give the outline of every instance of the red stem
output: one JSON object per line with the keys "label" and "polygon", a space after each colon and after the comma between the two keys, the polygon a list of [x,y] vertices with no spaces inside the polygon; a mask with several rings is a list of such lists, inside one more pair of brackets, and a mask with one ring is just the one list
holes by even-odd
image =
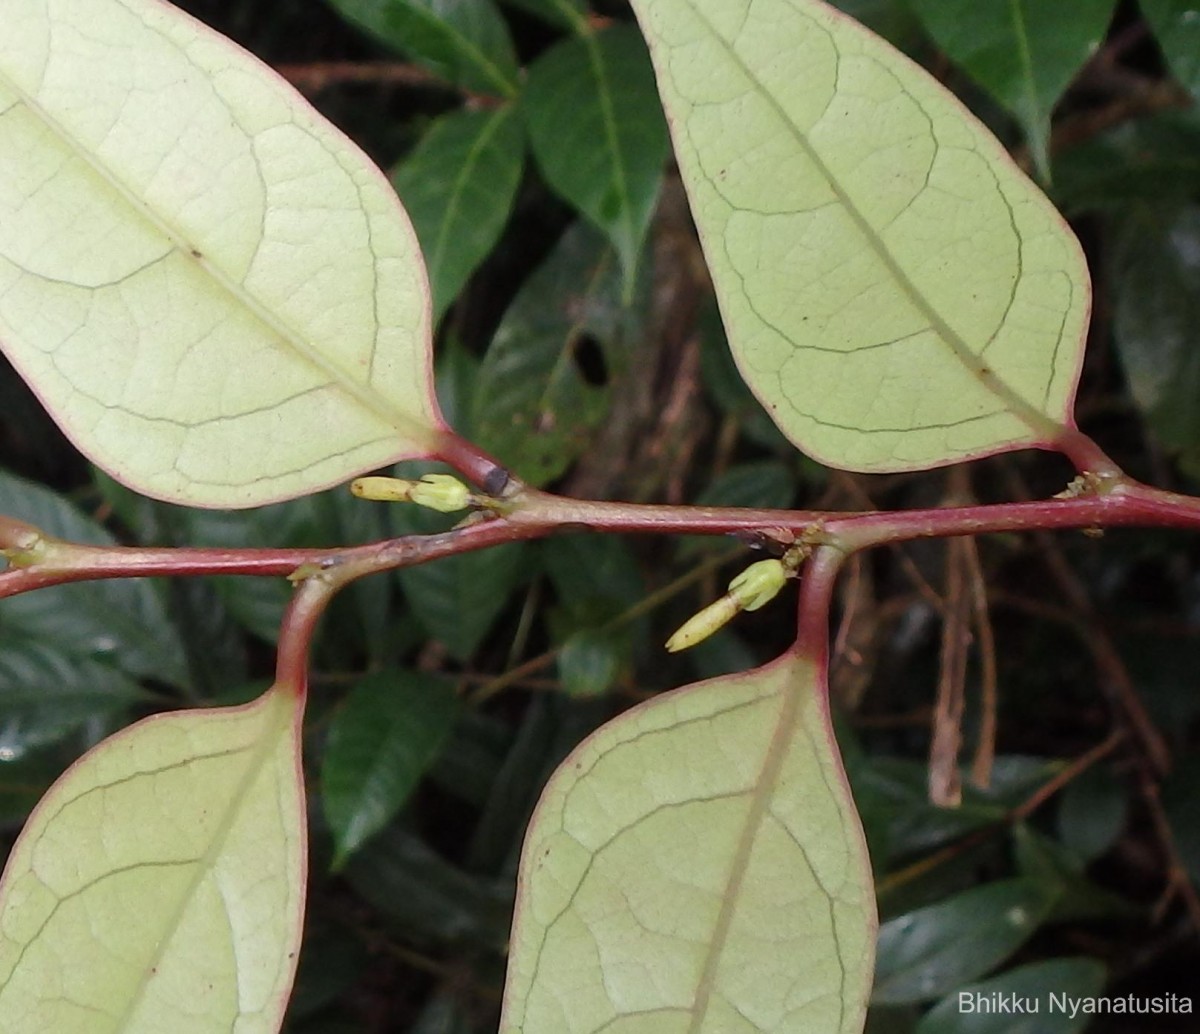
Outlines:
{"label": "red stem", "polygon": [[336,585],[318,574],[301,583],[291,601],[282,621],[278,646],[276,668],[276,684],[292,691],[301,702],[307,694],[308,655],[318,621],[336,591]]}
{"label": "red stem", "polygon": [[[338,584],[369,573],[418,564],[444,556],[578,528],[622,533],[757,534],[773,537],[812,534],[846,554],[889,542],[984,533],[1135,525],[1200,529],[1200,500],[1123,481],[1106,492],[1062,499],[891,512],[849,513],[650,505],[572,500],[526,489],[513,498],[514,510],[502,519],[489,519],[439,535],[404,538],[346,548],[310,549],[266,549],[98,547],[48,541],[49,553],[0,571],[0,598],[49,585],[100,578],[166,575],[245,575],[288,576],[306,564],[338,573]],[[0,522],[0,548],[16,552],[27,547],[29,526],[5,519]],[[485,480],[495,468],[483,453],[475,453],[478,472]]]}
{"label": "red stem", "polygon": [[830,545],[817,548],[802,570],[798,609],[798,634],[794,650],[811,661],[818,671],[825,671],[828,658],[828,623],[833,591],[845,554]]}

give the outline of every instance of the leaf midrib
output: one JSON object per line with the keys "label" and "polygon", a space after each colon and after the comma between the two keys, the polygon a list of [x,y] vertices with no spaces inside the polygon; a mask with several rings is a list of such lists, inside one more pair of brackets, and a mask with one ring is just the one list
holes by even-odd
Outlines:
{"label": "leaf midrib", "polygon": [[[982,363],[966,342],[942,317],[904,271],[895,257],[855,202],[842,187],[817,150],[789,117],[777,100],[703,12],[694,3],[688,2],[694,15],[742,74],[758,95],[764,99],[778,120],[826,182],[841,207],[902,292],[915,307],[966,372],[976,380],[984,390],[995,397],[1040,440],[1049,442],[1058,438],[1064,427],[1031,404]],[[842,56],[828,28],[821,26],[830,35],[831,43],[839,60]]]}
{"label": "leaf midrib", "polygon": [[620,200],[620,214],[619,221],[630,250],[628,259],[631,264],[637,258],[633,253],[635,232],[631,198],[625,166],[625,158],[611,94],[611,87],[599,41],[595,34],[589,32],[582,37],[597,86],[597,97],[606,139],[609,146],[614,186]]}
{"label": "leaf midrib", "polygon": [[[243,307],[296,354],[383,422],[405,436],[420,441],[429,438],[429,429],[400,410],[383,394],[353,379],[309,344],[302,333],[267,308],[243,286],[206,258],[194,260],[234,303]],[[0,84],[10,88],[24,107],[42,121],[66,147],[123,199],[130,208],[153,226],[177,253],[191,253],[187,235],[154,209],[119,177],[109,166],[103,163],[0,66]],[[162,36],[177,54],[181,53],[173,38]],[[379,348],[377,336],[372,347],[372,355]],[[200,69],[207,83],[209,73]],[[379,286],[376,270],[375,289]]]}
{"label": "leaf midrib", "polygon": [[444,216],[439,226],[428,264],[431,274],[440,272],[449,242],[451,231],[459,216],[462,202],[472,177],[500,128],[514,114],[511,105],[505,105],[489,117],[476,137],[471,143],[465,160],[452,184]]}
{"label": "leaf midrib", "polygon": [[[423,20],[428,28],[440,33],[449,40],[452,47],[468,58],[470,62],[498,87],[499,94],[506,100],[513,100],[517,95],[517,88],[514,80],[483,52],[479,46],[452,23],[438,17],[430,10],[407,1],[404,5],[418,20]],[[472,0],[481,4],[485,0]]]}
{"label": "leaf midrib", "polygon": [[[211,875],[215,862],[239,814],[246,796],[258,781],[265,763],[272,756],[281,736],[288,734],[290,724],[285,721],[275,728],[274,722],[280,718],[277,714],[264,717],[264,726],[237,791],[230,800],[205,852],[195,863],[193,878],[180,894],[177,908],[161,927],[162,933],[154,952],[148,960],[136,990],[129,996],[127,1007],[117,1019],[116,1034],[123,1030],[136,1009],[144,999],[150,974],[157,970],[164,955],[172,946],[181,923],[201,884]],[[285,688],[277,685],[269,689],[257,705],[267,709],[283,711]]]}

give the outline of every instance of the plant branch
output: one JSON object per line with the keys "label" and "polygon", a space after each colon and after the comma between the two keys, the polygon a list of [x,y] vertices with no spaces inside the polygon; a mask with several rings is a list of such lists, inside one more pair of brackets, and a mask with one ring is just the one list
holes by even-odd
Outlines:
{"label": "plant branch", "polygon": [[307,692],[308,670],[308,655],[318,621],[337,590],[336,584],[320,572],[299,583],[282,621],[278,646],[276,672],[276,685],[286,687],[302,700]]}
{"label": "plant branch", "polygon": [[794,649],[809,660],[820,670],[827,670],[829,647],[828,625],[834,587],[846,555],[833,546],[818,546],[802,570],[798,609],[798,633]]}
{"label": "plant branch", "polygon": [[1133,525],[1200,529],[1200,500],[1121,479],[1098,490],[1035,501],[895,511],[850,512],[658,505],[569,499],[520,486],[484,454],[472,450],[475,475],[491,489],[502,480],[496,504],[503,516],[481,516],[450,532],[327,549],[252,549],[91,546],[59,542],[16,519],[0,518],[0,548],[10,565],[0,572],[0,598],[49,585],[100,578],[187,575],[232,575],[289,576],[308,567],[339,570],[338,585],[367,574],[428,562],[441,557],[578,528],[619,533],[740,535],[753,541],[789,544],[794,537],[808,536],[813,544],[829,544],[845,554],[879,545],[909,540],[1005,532],[1025,532]]}

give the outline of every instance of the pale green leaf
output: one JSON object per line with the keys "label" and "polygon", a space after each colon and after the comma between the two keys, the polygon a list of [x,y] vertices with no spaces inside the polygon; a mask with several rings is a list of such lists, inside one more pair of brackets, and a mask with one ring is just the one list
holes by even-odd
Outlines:
{"label": "pale green leaf", "polygon": [[436,675],[419,672],[381,671],[364,679],[351,692],[331,724],[322,765],[322,787],[325,812],[336,841],[335,867],[387,824],[403,806],[428,766],[438,757],[459,710],[452,685]]}
{"label": "pale green leaf", "polygon": [[867,31],[816,0],[632,0],[651,46],[678,157],[739,369],[781,428],[796,444],[825,463],[861,471],[907,471],[1054,440],[1068,421],[1090,303],[1083,253],[1051,205],[1013,165],[997,142],[935,80]]}
{"label": "pale green leaf", "polygon": [[823,677],[807,662],[791,656],[768,667],[703,683],[656,698],[622,715],[586,740],[553,776],[536,811],[523,851],[502,1032],[506,1034],[698,1034],[834,1034],[860,1031],[871,977],[875,917],[869,864],[829,727]]}
{"label": "pale green leaf", "polygon": [[211,506],[246,506],[309,492],[404,456],[429,453],[442,425],[431,388],[428,290],[414,233],[390,186],[359,150],[266,67],[224,38],[158,0],[0,0],[0,313],[0,344],[76,445],[119,480],[151,496]]}
{"label": "pale green leaf", "polygon": [[291,687],[278,687],[246,707],[155,716],[118,733],[81,759],[48,791],[15,845],[0,883],[0,1010],[5,1034],[196,1034],[270,1034],[279,1028],[295,969],[304,899],[305,821],[298,751],[299,702]]}
{"label": "pale green leaf", "polygon": [[597,34],[588,34],[559,43],[531,65],[522,101],[533,151],[548,184],[607,234],[620,256],[627,289],[631,291],[640,252],[658,194],[669,143],[644,42],[632,26],[616,26]]}
{"label": "pale green leaf", "polygon": [[1020,120],[1043,181],[1049,178],[1048,149],[1051,113],[1058,99],[1087,59],[1100,47],[1112,16],[1115,0],[1072,0],[1068,4],[1037,0],[914,0],[914,8],[941,49]]}
{"label": "pale green leaf", "polygon": [[517,91],[517,63],[512,41],[506,25],[492,0],[330,0],[331,4],[346,18],[382,42],[406,54],[451,82],[477,92],[513,97]]}
{"label": "pale green leaf", "polygon": [[435,323],[458,294],[470,274],[494,247],[509,217],[521,175],[524,158],[524,133],[512,105],[486,111],[455,112],[436,121],[414,152],[392,172],[392,180],[411,217],[428,263]]}

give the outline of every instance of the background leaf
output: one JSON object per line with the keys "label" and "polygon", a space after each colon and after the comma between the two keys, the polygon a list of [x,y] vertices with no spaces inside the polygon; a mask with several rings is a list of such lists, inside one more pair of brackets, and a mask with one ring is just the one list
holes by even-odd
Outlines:
{"label": "background leaf", "polygon": [[631,293],[639,255],[659,190],[663,167],[668,154],[668,139],[644,41],[633,26],[614,26],[599,33],[581,36],[559,43],[531,65],[522,101],[534,154],[548,183],[608,236],[620,257],[627,293]]}
{"label": "background leaf", "polygon": [[55,648],[51,642],[5,631],[0,610],[0,759],[9,761],[22,757],[27,751],[57,740],[90,720],[124,710],[144,696],[137,684],[110,664],[82,656],[72,657]]}
{"label": "background leaf", "polygon": [[1193,0],[1139,0],[1139,7],[1149,22],[1173,75],[1195,97],[1200,99],[1200,15]]}
{"label": "background leaf", "polygon": [[873,1003],[900,1004],[936,999],[969,981],[987,973],[1015,952],[1035,931],[1054,903],[1054,897],[1039,880],[1009,878],[954,895],[935,905],[890,919],[880,927]]}
{"label": "background leaf", "polygon": [[512,105],[488,111],[460,111],[437,119],[415,150],[392,172],[392,181],[407,209],[424,252],[430,278],[435,325],[475,268],[496,244],[509,216],[523,167],[524,141],[521,124]]}
{"label": "background leaf", "polygon": [[353,689],[332,720],[322,764],[321,776],[324,807],[335,841],[335,868],[392,819],[411,794],[418,781],[442,749],[458,711],[457,700],[450,681],[421,672],[382,671],[367,677]]}
{"label": "background leaf", "polygon": [[857,25],[818,3],[742,7],[709,0],[634,0],[656,67],[679,161],[735,357],[743,376],[790,439],[822,462],[859,471],[917,469],[1054,439],[1069,416],[1089,304],[1088,274],[1077,243],[1048,203],[1010,163],[996,141],[927,75]]}
{"label": "background leaf", "polygon": [[1133,394],[1162,443],[1176,448],[1193,450],[1200,446],[1200,352],[1195,346],[1195,330],[1200,319],[1200,206],[1166,207],[1140,205],[1119,223],[1112,256],[1114,288],[1114,338]]}
{"label": "background leaf", "polygon": [[1099,48],[1112,17],[1114,0],[1074,0],[1070,3],[1047,3],[1033,0],[916,0],[913,7],[939,46],[974,79],[1020,120],[1042,179],[1049,180],[1048,148],[1051,113],[1057,101],[1084,62]]}
{"label": "background leaf", "polygon": [[517,88],[517,66],[513,45],[504,21],[492,0],[328,0],[343,16],[387,45],[410,56],[454,84],[482,93],[513,97]]}
{"label": "background leaf", "polygon": [[[444,557],[435,562],[399,569],[396,574],[416,621],[430,637],[442,643],[454,659],[465,662],[471,657],[505,607],[508,597],[524,579],[527,545],[522,543],[510,543],[493,548]],[[452,522],[444,515],[414,506],[394,506],[389,508],[388,517],[393,536],[434,533],[446,530]],[[415,478],[424,467],[406,466],[396,476]]]}
{"label": "background leaf", "polygon": [[114,1030],[186,1030],[195,1034],[218,1034],[244,1022],[272,1031],[281,1020],[295,969],[304,897],[305,827],[298,749],[298,701],[290,688],[276,688],[247,707],[156,716],[124,730],[89,753],[60,779],[42,801],[13,850],[0,883],[0,1010],[8,1034],[93,1032],[99,1022]]}
{"label": "background leaf", "polygon": [[1106,210],[1120,212],[1125,205],[1144,201],[1181,203],[1193,199],[1200,176],[1200,110],[1166,111],[1122,124],[1056,156],[1055,161],[1055,194],[1068,214],[1086,210]]}
{"label": "background leaf", "polygon": [[[181,642],[168,617],[163,599],[145,579],[105,580],[51,587],[0,601],[0,634],[7,638],[18,638],[29,646],[40,643],[74,657],[93,662],[101,662],[130,676],[153,678],[179,688],[188,685],[188,678]],[[25,521],[52,537],[81,544],[115,546],[112,535],[66,500],[47,489],[0,471],[0,512]]]}
{"label": "background leaf", "polygon": [[560,1031],[726,1029],[751,1025],[758,1031],[860,1031],[870,966],[874,908],[863,892],[868,869],[858,824],[845,789],[822,707],[820,677],[807,663],[788,657],[771,666],[662,695],[609,723],[582,744],[552,777],[536,813],[524,846],[502,1033],[547,1034]]}
{"label": "background leaf", "polygon": [[5,44],[0,63],[0,180],[5,249],[0,265],[0,345],[73,442],[118,479],[151,496],[212,506],[247,506],[313,491],[401,457],[428,454],[440,424],[430,382],[427,287],[414,234],[390,186],[363,154],[253,57],[173,8],[150,0],[90,0],[67,6],[4,0]]}
{"label": "background leaf", "polygon": [[[620,269],[613,253],[595,231],[579,223],[565,233],[558,246],[522,287],[502,320],[483,361],[478,380],[487,387],[475,395],[470,422],[475,440],[526,482],[539,487],[559,476],[588,445],[591,434],[607,415],[612,382],[620,376],[640,328],[637,310],[623,304]],[[582,355],[587,347],[598,350],[605,383],[591,384],[583,372]]]}
{"label": "background leaf", "polygon": [[528,12],[550,23],[563,28],[587,31],[585,0],[504,0],[511,6]]}
{"label": "background leaf", "polygon": [[1128,787],[1106,768],[1093,767],[1071,782],[1064,790],[1060,798],[1058,816],[1058,830],[1063,843],[1085,861],[1090,861],[1105,853],[1115,842],[1125,828],[1129,810]]}

